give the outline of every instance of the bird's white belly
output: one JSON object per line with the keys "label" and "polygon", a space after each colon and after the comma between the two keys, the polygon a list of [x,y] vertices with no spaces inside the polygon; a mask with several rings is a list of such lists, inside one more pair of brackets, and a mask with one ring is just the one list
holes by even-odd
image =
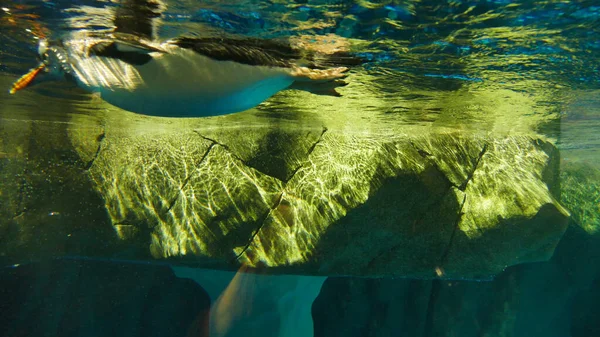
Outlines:
{"label": "bird's white belly", "polygon": [[212,116],[242,111],[256,106],[279,91],[284,89],[293,83],[294,79],[285,68],[246,65],[230,61],[217,61],[191,51],[183,49],[172,53],[156,54],[152,60],[141,66],[133,66],[117,59],[93,56],[79,60],[74,67],[76,77],[81,85],[91,91],[100,93],[103,99],[112,104],[126,110],[149,115],[179,117]]}

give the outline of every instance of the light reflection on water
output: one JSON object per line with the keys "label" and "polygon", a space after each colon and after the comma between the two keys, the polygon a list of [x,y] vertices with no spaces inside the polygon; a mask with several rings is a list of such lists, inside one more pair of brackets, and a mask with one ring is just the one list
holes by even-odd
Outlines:
{"label": "light reflection on water", "polygon": [[[543,134],[566,149],[590,147],[577,145],[578,138],[567,133],[576,130],[577,135],[593,134],[593,124],[568,117],[568,127],[560,127],[560,120],[568,111],[586,109],[586,117],[599,115],[594,104],[578,104],[579,100],[593,100],[600,78],[598,70],[598,11],[591,0],[573,3],[538,1],[511,2],[503,1],[454,1],[441,4],[436,1],[314,1],[309,4],[285,1],[167,1],[159,34],[163,39],[190,32],[206,35],[229,33],[267,38],[294,37],[326,43],[348,43],[353,51],[368,60],[366,64],[353,70],[348,80],[350,85],[342,89],[343,98],[322,97],[294,91],[282,92],[255,109],[235,115],[182,123],[176,121],[135,116],[113,108],[93,96],[62,87],[40,86],[35,93],[9,96],[2,90],[2,119],[45,120],[79,123],[113,117],[117,121],[123,116],[128,116],[143,128],[162,129],[171,125],[229,127],[253,125],[297,125],[351,132],[385,134],[424,128],[443,128],[509,134],[534,132]],[[36,64],[36,38],[54,36],[72,30],[107,28],[111,23],[104,7],[114,5],[90,0],[74,5],[68,1],[42,2],[28,1],[7,5],[0,14],[0,39],[3,45],[0,55],[1,87],[9,88],[10,82]],[[55,108],[54,103],[67,103]],[[34,98],[45,103],[33,103]]]}

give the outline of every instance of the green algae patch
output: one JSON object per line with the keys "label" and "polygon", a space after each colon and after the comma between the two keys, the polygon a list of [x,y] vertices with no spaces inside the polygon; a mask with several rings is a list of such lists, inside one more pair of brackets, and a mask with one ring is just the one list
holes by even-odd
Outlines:
{"label": "green algae patch", "polygon": [[561,169],[561,193],[562,201],[567,208],[571,211],[572,217],[574,222],[589,234],[596,234],[600,233],[600,170],[593,166],[582,162],[563,162]]}

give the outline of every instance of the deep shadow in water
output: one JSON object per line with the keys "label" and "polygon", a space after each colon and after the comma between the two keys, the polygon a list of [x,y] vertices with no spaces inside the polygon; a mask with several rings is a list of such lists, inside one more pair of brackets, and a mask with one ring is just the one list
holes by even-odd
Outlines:
{"label": "deep shadow in water", "polygon": [[0,269],[0,313],[0,335],[8,337],[43,336],[73,337],[78,336],[156,336],[207,337],[210,299],[207,293],[193,280],[177,278],[169,267],[162,267],[92,261],[56,261],[32,264],[10,269]]}
{"label": "deep shadow in water", "polygon": [[524,264],[511,267],[491,282],[448,281],[442,280],[427,281],[394,279],[328,278],[313,305],[315,337],[334,336],[379,336],[400,335],[429,337],[440,336],[499,336],[594,337],[600,335],[600,327],[597,323],[600,316],[597,302],[600,297],[600,237],[589,235],[575,225],[571,225],[556,250],[554,257],[548,262]]}

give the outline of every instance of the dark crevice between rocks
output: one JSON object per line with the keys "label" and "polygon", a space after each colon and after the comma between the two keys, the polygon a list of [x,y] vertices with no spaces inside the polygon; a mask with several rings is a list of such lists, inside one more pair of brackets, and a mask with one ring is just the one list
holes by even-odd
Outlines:
{"label": "dark crevice between rocks", "polygon": [[[280,204],[283,199],[284,192],[282,192],[276,201],[265,213],[261,218],[259,225],[249,238],[248,242],[240,253],[236,255],[233,261],[237,261],[248,249],[252,242],[258,234],[272,213]],[[247,161],[244,160],[231,151],[231,149],[226,145],[212,138],[204,136],[199,131],[193,130],[200,137],[212,143],[204,157],[200,162],[202,162],[213,146],[217,145],[221,146],[231,155],[245,165],[247,165]],[[324,134],[329,130],[324,127],[319,137],[307,152],[307,159],[312,153],[316,147],[323,140]],[[305,164],[301,164],[293,170],[289,176],[284,180],[268,175],[273,178],[282,181],[285,186]],[[171,210],[178,198],[179,194],[175,196],[168,209],[167,212]],[[189,179],[189,176],[185,181],[183,187]]]}
{"label": "dark crevice between rocks", "polygon": [[242,251],[238,254],[236,256],[233,261],[237,261],[247,250],[256,236],[260,231],[273,211],[280,205],[282,200],[283,200],[284,193],[281,193],[275,203],[267,210],[259,223],[259,225],[250,238]]}
{"label": "dark crevice between rocks", "polygon": [[[165,210],[165,214],[171,211],[178,199],[182,191],[187,185],[189,181],[193,175],[193,173],[187,176],[184,180],[182,184],[179,188],[179,192],[175,194],[175,195],[169,203],[169,205],[166,211]],[[200,165],[207,157],[213,148],[214,146],[218,145],[218,143],[214,141],[213,141],[210,146],[209,146],[200,160],[197,165]]]}
{"label": "dark crevice between rocks", "polygon": [[[234,152],[225,144],[221,143],[214,139],[203,135],[198,131],[194,130],[194,132],[204,139],[217,144],[223,147],[228,153],[241,162],[246,166],[253,167],[249,161],[244,159],[240,157]],[[305,165],[301,163],[299,166],[292,170],[290,174],[284,179],[266,173],[262,171],[261,172],[267,175],[272,178],[276,179],[283,182],[285,184],[292,179],[299,169]],[[322,140],[324,135],[328,130],[328,129],[324,127],[319,137],[315,143],[311,146],[307,152],[307,158],[313,152],[316,147]]]}
{"label": "dark crevice between rocks", "polygon": [[487,150],[487,144],[484,144],[484,145],[478,156],[472,171],[469,174],[463,183],[459,186],[457,186],[458,189],[464,192],[465,191],[468,184],[472,179],[475,172],[480,163],[482,158],[485,154]]}
{"label": "dark crevice between rocks", "polygon": [[416,150],[421,157],[426,158],[432,157],[432,154],[420,148],[412,141],[410,141],[411,146]]}
{"label": "dark crevice between rocks", "polygon": [[[433,279],[431,282],[430,294],[425,312],[425,327],[423,333],[423,337],[429,337],[434,336],[434,331],[433,331],[435,316],[436,303],[438,300],[441,289],[441,280],[437,279]],[[443,276],[443,267],[447,259],[453,241],[458,229],[460,221],[463,215],[463,208],[466,202],[467,195],[465,194],[461,203],[448,244],[441,257],[439,265],[435,271],[438,277]],[[478,163],[481,158],[482,155],[479,156]],[[484,145],[484,149],[482,152],[486,151]]]}
{"label": "dark crevice between rocks", "polygon": [[432,154],[420,148],[412,141],[410,141],[411,146],[415,149],[420,156],[428,161],[428,163],[432,165],[441,175],[443,175],[445,179],[448,183],[448,191],[452,186],[457,187],[449,178],[440,167],[436,161],[431,157],[435,158],[436,157]]}
{"label": "dark crevice between rocks", "polygon": [[[451,185],[455,187],[464,192],[468,183],[472,178],[483,156],[487,150],[487,144],[484,145],[477,158],[474,166],[472,171],[468,175],[463,183],[459,187],[450,181]],[[422,158],[429,159],[434,155],[418,147],[413,141],[409,142]],[[443,172],[435,161],[431,161],[438,171]]]}
{"label": "dark crevice between rocks", "polygon": [[89,171],[98,157],[101,151],[104,139],[106,138],[106,134],[104,130],[103,130],[101,134],[97,137],[98,146],[94,155],[90,161],[84,166],[84,171]]}
{"label": "dark crevice between rocks", "polygon": [[460,221],[463,215],[463,208],[466,202],[467,195],[465,194],[463,198],[463,200],[458,211],[458,212],[451,235],[449,240],[448,245],[444,251],[440,259],[439,265],[441,269],[443,265],[444,265],[447,259],[447,257],[450,251],[451,246],[459,226]]}
{"label": "dark crevice between rocks", "polygon": [[198,131],[194,130],[195,133],[202,138],[206,140],[212,142],[211,147],[214,145],[218,145],[222,147],[231,155],[236,159],[240,161],[246,165],[246,161],[244,160],[232,151],[227,145],[220,142],[215,139],[210,138],[203,135]]}
{"label": "dark crevice between rocks", "polygon": [[[306,156],[307,160],[305,161],[308,161],[308,159],[319,143],[322,142],[324,134],[329,130],[325,127],[324,127],[318,139],[317,140],[309,149]],[[290,174],[284,182],[284,184],[287,184],[295,175],[304,165],[304,164],[305,163],[301,164],[293,170],[292,170]]]}
{"label": "dark crevice between rocks", "polygon": [[[446,248],[440,259],[439,267],[440,269],[435,271],[443,273],[443,267],[445,264],[453,242],[457,232],[459,225],[461,219],[463,215],[463,209],[467,198],[467,194],[465,193],[457,214],[451,234]],[[468,174],[467,179],[459,186],[455,187],[464,192],[468,184],[472,179],[481,161],[487,150],[487,144],[484,145],[478,156],[472,171]]]}

